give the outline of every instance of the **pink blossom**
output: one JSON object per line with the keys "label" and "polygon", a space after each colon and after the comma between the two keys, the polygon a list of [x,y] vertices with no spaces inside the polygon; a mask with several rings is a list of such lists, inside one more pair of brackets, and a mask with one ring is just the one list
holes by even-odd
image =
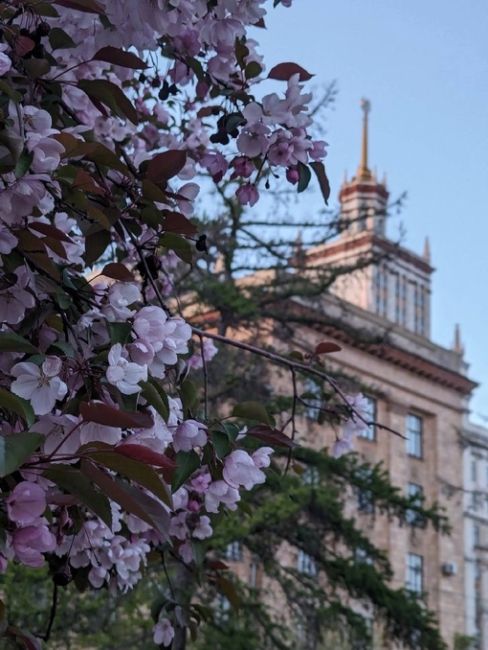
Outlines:
{"label": "pink blossom", "polygon": [[31,567],[41,567],[44,563],[44,558],[42,553],[55,551],[56,543],[56,538],[49,530],[43,519],[37,519],[33,524],[26,527],[15,530],[12,535],[12,545],[17,559],[22,563]]}
{"label": "pink blossom", "polygon": [[257,189],[255,185],[248,183],[238,188],[236,192],[236,196],[239,201],[241,205],[250,205],[251,207],[257,202],[259,198],[259,194]]}
{"label": "pink blossom", "polygon": [[254,165],[250,159],[245,156],[237,156],[231,163],[235,170],[235,175],[240,176],[244,178],[248,178],[256,169]]}
{"label": "pink blossom", "polygon": [[7,48],[7,44],[0,44],[0,76],[3,76],[8,73],[11,68],[12,62],[10,58],[5,52]]}
{"label": "pink blossom", "polygon": [[133,328],[139,337],[144,340],[155,346],[159,349],[160,345],[166,334],[165,324],[167,320],[167,316],[163,309],[157,306],[146,306],[139,310],[135,316]]}
{"label": "pink blossom", "polygon": [[17,268],[15,272],[17,279],[17,283],[10,288],[0,291],[0,321],[13,325],[17,324],[23,319],[27,309],[35,306],[35,299],[31,292],[25,290],[29,283],[29,276],[26,268],[22,266]]}
{"label": "pink blossom", "polygon": [[211,475],[207,472],[205,472],[200,474],[192,479],[190,484],[192,489],[199,494],[204,494],[212,481]]}
{"label": "pink blossom", "polygon": [[2,225],[0,225],[0,254],[6,254],[10,253],[17,244],[18,241],[16,237],[11,233],[9,229]]}
{"label": "pink blossom", "polygon": [[7,509],[10,520],[21,526],[27,526],[31,524],[41,516],[46,508],[46,498],[44,490],[38,484],[28,481],[22,481],[16,485],[7,499]]}
{"label": "pink blossom", "polygon": [[352,446],[351,442],[345,439],[337,439],[334,443],[331,454],[334,458],[338,458],[352,450]]}
{"label": "pink blossom", "polygon": [[132,361],[142,366],[151,364],[154,358],[154,349],[151,344],[147,341],[143,339],[138,339],[133,342],[127,345],[127,350]]}
{"label": "pink blossom", "polygon": [[170,646],[174,637],[174,629],[170,621],[166,618],[162,618],[156,624],[153,628],[153,639],[155,644],[160,645],[166,646]]}
{"label": "pink blossom", "polygon": [[269,467],[271,461],[270,456],[273,452],[273,449],[269,447],[262,447],[255,451],[252,455],[252,459],[255,465],[259,469],[263,469],[261,468]]}
{"label": "pink blossom", "polygon": [[56,401],[63,398],[67,392],[67,386],[58,375],[60,373],[62,364],[58,357],[46,357],[41,367],[29,362],[21,362],[12,367],[12,375],[17,378],[11,385],[12,392],[21,397],[30,401],[35,414],[38,415],[44,415],[50,412],[54,408]]}
{"label": "pink blossom", "polygon": [[265,483],[265,475],[255,464],[252,457],[245,450],[239,449],[233,451],[226,457],[223,472],[223,479],[232,487],[237,488],[241,485],[245,487],[249,491],[255,484]]}
{"label": "pink blossom", "polygon": [[213,530],[210,524],[210,518],[205,515],[200,517],[198,523],[194,529],[192,535],[194,537],[201,540],[211,537]]}
{"label": "pink blossom", "polygon": [[171,518],[169,534],[174,537],[180,540],[184,540],[189,536],[189,532],[186,520],[187,515],[184,511]]}
{"label": "pink blossom", "polygon": [[327,154],[326,148],[327,144],[325,141],[314,141],[310,150],[309,151],[309,155],[312,160],[320,160],[324,158]]}
{"label": "pink blossom", "polygon": [[103,442],[110,445],[116,445],[122,438],[122,431],[120,428],[103,425],[92,422],[85,422],[80,426],[79,437],[80,443],[83,445],[92,442]]}
{"label": "pink blossom", "polygon": [[147,381],[147,367],[128,361],[126,357],[126,352],[120,343],[118,343],[111,347],[108,357],[109,365],[106,372],[106,376],[109,383],[116,386],[120,392],[126,395],[137,394],[141,389],[138,382]]}
{"label": "pink blossom", "polygon": [[184,563],[189,564],[193,561],[194,558],[193,553],[193,549],[191,544],[188,540],[179,546],[178,550],[179,554],[182,559]]}
{"label": "pink blossom", "polygon": [[196,351],[188,360],[188,366],[195,369],[203,368],[203,360],[204,358],[206,363],[210,362],[218,352],[218,348],[215,346],[214,342],[210,339],[204,339],[202,344],[201,351]]}
{"label": "pink blossom", "polygon": [[292,166],[294,167],[289,167],[286,172],[286,177],[288,181],[292,184],[294,184],[298,183],[300,176],[299,172],[297,168],[298,167]]}
{"label": "pink blossom", "polygon": [[109,321],[124,321],[133,315],[135,310],[130,307],[141,299],[141,295],[138,285],[131,283],[124,283],[120,282],[112,285],[109,290],[108,295],[108,304],[104,309],[104,313]]}
{"label": "pink blossom", "polygon": [[261,123],[256,123],[250,128],[243,129],[237,139],[237,146],[239,151],[250,158],[254,158],[263,154],[268,150],[268,141],[266,137],[269,133],[268,127]]}
{"label": "pink blossom", "polygon": [[200,161],[201,165],[207,169],[208,173],[212,176],[213,180],[217,182],[221,180],[228,168],[228,164],[223,155],[219,152],[207,151],[203,156]]}
{"label": "pink blossom", "polygon": [[201,447],[205,445],[207,441],[206,427],[195,420],[190,419],[179,424],[174,435],[174,439],[173,444],[175,451],[189,451],[195,447]]}
{"label": "pink blossom", "polygon": [[235,510],[237,507],[237,503],[240,499],[239,490],[229,485],[226,481],[219,480],[210,484],[206,493],[205,494],[205,507],[208,513],[217,513],[221,502],[231,510]]}

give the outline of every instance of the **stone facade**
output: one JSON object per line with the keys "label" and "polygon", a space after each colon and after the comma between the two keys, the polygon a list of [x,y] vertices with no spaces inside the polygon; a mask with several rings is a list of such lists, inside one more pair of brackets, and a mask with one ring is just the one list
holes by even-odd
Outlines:
{"label": "stone facade", "polygon": [[[355,379],[369,399],[374,419],[386,428],[377,427],[357,441],[356,450],[370,463],[382,462],[392,482],[407,494],[422,494],[428,503],[436,502],[445,509],[451,528],[450,536],[416,524],[401,526],[369,511],[355,501],[350,501],[349,510],[377,546],[387,552],[394,572],[392,586],[407,586],[424,598],[426,604],[437,616],[443,637],[452,650],[456,636],[475,630],[473,608],[467,610],[467,628],[465,617],[465,592],[472,589],[474,560],[465,561],[465,525],[463,513],[465,502],[463,480],[463,429],[467,418],[469,397],[476,384],[469,379],[458,335],[452,349],[443,348],[430,340],[430,279],[432,272],[428,242],[421,256],[388,239],[386,234],[387,188],[368,168],[367,143],[367,110],[364,117],[362,157],[356,176],[343,184],[339,196],[344,230],[335,241],[300,252],[302,268],[309,274],[317,267],[353,264],[367,257],[380,261],[337,280],[331,294],[313,302],[295,299],[294,308],[306,315],[308,324],[295,329],[292,343],[276,334],[267,342],[286,354],[293,348],[309,353],[322,340],[336,341],[343,349],[338,353],[326,356],[329,367]],[[298,427],[303,440],[317,448],[332,447],[335,432],[304,417]],[[488,504],[484,504],[486,530],[482,533],[488,549]],[[305,560],[287,553],[287,561],[299,563]],[[483,453],[488,463],[488,445]],[[482,597],[488,605],[488,591]],[[488,614],[481,624],[488,625]],[[488,481],[488,469],[482,479]]]}
{"label": "stone facade", "polygon": [[463,429],[464,463],[464,526],[465,552],[465,597],[466,633],[475,639],[473,647],[482,650],[488,650],[488,429],[466,421]]}

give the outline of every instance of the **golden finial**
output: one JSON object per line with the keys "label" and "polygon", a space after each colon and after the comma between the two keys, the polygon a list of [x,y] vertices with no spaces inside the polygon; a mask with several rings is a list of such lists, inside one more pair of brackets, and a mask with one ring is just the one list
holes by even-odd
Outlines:
{"label": "golden finial", "polygon": [[371,109],[371,105],[369,100],[363,98],[361,101],[361,108],[363,112],[362,146],[361,159],[357,174],[358,179],[369,180],[372,176],[368,166],[368,115]]}

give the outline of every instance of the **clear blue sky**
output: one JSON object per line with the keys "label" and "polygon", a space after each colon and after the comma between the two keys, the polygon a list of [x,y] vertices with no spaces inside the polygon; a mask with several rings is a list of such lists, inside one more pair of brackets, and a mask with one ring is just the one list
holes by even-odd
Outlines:
{"label": "clear blue sky", "polygon": [[451,346],[455,322],[460,322],[471,377],[482,383],[472,402],[473,413],[488,416],[488,18],[488,3],[484,0],[472,0],[462,3],[452,0],[295,0],[291,9],[278,8],[268,14],[268,31],[258,30],[258,35],[268,68],[282,61],[295,61],[316,75],[318,85],[336,79],[340,88],[337,102],[327,121],[327,139],[330,145],[327,166],[335,197],[345,170],[353,173],[359,160],[360,130],[359,100],[363,95],[371,100],[370,131],[370,165],[387,174],[389,188],[393,197],[407,190],[408,198],[401,220],[407,231],[404,245],[420,253],[426,234],[430,237],[434,273],[432,313],[433,340],[445,346]]}

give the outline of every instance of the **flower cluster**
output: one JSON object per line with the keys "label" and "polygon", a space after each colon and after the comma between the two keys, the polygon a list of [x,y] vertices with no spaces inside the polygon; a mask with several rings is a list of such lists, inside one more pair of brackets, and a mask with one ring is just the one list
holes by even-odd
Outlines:
{"label": "flower cluster", "polygon": [[[301,85],[310,75],[296,64],[281,64],[269,77],[287,82],[284,95],[268,94],[260,102],[256,89],[265,67],[247,28],[263,22],[266,0],[139,0],[91,0],[87,2],[53,0],[43,3],[4,3],[0,16],[0,70],[2,109],[0,148],[0,344],[0,407],[4,416],[0,428],[5,455],[0,461],[0,506],[5,529],[0,541],[0,567],[13,560],[35,568],[48,562],[61,585],[82,574],[93,588],[130,589],[139,579],[151,550],[168,551],[190,566],[194,560],[194,544],[213,535],[212,520],[223,508],[236,509],[242,492],[264,482],[272,448],[249,451],[248,436],[209,421],[190,371],[203,369],[218,351],[210,339],[192,341],[192,329],[174,300],[175,268],[192,262],[199,249],[192,217],[202,170],[216,182],[233,182],[239,202],[252,205],[259,199],[257,184],[265,169],[281,173],[293,184],[325,155],[325,143],[313,141],[309,134],[308,95]],[[171,644],[174,624],[161,613],[154,631],[155,643]],[[217,435],[228,440],[223,452],[216,443]]]}

